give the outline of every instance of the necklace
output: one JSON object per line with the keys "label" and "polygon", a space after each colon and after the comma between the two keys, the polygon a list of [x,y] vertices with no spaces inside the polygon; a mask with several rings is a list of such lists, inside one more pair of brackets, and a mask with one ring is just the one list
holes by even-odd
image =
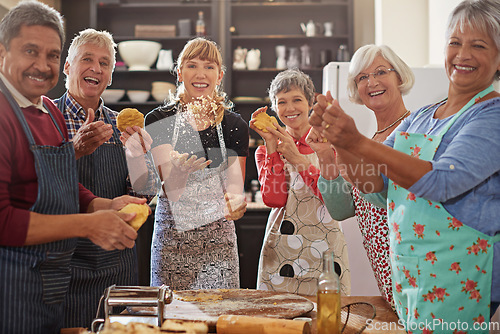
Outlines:
{"label": "necklace", "polygon": [[385,132],[387,130],[392,127],[407,116],[410,112],[408,109],[404,114],[391,124],[383,129],[375,132],[375,135],[378,134]]}

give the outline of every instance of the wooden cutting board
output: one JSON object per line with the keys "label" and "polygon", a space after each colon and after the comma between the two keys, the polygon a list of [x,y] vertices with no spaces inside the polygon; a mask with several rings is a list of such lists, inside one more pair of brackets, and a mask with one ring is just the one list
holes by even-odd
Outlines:
{"label": "wooden cutting board", "polygon": [[220,315],[243,315],[290,319],[304,314],[313,310],[314,304],[306,298],[293,294],[261,290],[239,289],[214,289],[210,290],[194,290],[174,291],[172,303],[165,305],[164,312],[165,319],[178,319],[202,321],[207,323],[210,327],[215,326],[217,320]]}

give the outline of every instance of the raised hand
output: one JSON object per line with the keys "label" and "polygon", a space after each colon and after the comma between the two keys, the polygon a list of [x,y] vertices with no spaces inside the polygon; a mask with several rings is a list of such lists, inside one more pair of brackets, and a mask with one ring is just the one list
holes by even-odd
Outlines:
{"label": "raised hand", "polygon": [[72,140],[74,147],[77,160],[78,159],[83,156],[92,154],[97,148],[110,139],[113,133],[112,125],[104,123],[103,121],[98,121],[94,122],[94,116],[95,114],[93,109],[89,108],[87,113],[87,117],[83,125],[78,130]]}
{"label": "raised hand", "polygon": [[150,135],[142,128],[138,126],[134,126],[132,127],[127,127],[126,131],[122,132],[120,136],[120,140],[125,147],[127,156],[133,158],[137,157],[142,156],[151,149],[151,146],[153,141]]}

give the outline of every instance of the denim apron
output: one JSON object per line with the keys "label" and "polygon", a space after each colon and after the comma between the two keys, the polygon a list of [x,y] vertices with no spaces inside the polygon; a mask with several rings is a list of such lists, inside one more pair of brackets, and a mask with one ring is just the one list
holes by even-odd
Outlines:
{"label": "denim apron", "polygon": [[[3,286],[0,317],[0,333],[58,333],[62,325],[64,309],[64,301],[71,276],[70,268],[70,260],[76,245],[76,238],[72,238],[38,245],[19,247],[0,247],[0,281]],[[0,87],[25,131],[34,159],[38,182],[38,196],[30,211],[42,214],[75,214],[79,212],[79,194],[74,149],[72,143],[66,141],[62,132],[48,108],[49,113],[62,139],[62,143],[59,147],[36,144],[22,111],[1,80]]]}
{"label": "denim apron", "polygon": [[[137,285],[137,260],[135,247],[131,249],[107,251],[85,238],[79,238],[71,263],[72,277],[66,299],[67,310],[64,323],[64,327],[90,327],[92,321],[96,316],[99,300],[105,289],[113,284],[122,285]],[[83,156],[77,160],[78,176],[79,182],[97,196],[110,199],[127,194],[127,185],[128,169],[124,151],[117,128],[113,125],[113,142],[101,144],[92,154]],[[56,102],[60,111],[66,110],[67,92]],[[102,107],[102,112],[107,124],[114,125],[106,109]]]}
{"label": "denim apron", "polygon": [[[487,324],[490,318],[490,305],[493,258],[493,243],[500,241],[500,235],[489,236],[475,229],[465,225],[448,213],[441,203],[418,197],[390,180],[388,196],[388,221],[390,229],[391,262],[393,273],[393,292],[398,315],[408,332],[421,333],[430,330],[436,333],[452,333],[456,330],[471,333],[488,333]],[[479,99],[491,92],[494,88],[490,87],[475,96],[449,121],[439,135],[429,135],[403,132],[396,134],[395,149],[427,161],[433,158],[444,135],[460,115]]]}

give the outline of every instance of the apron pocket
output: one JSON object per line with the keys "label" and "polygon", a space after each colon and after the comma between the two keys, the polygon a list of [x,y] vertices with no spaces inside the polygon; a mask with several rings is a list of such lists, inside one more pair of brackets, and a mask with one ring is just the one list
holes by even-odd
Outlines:
{"label": "apron pocket", "polygon": [[70,262],[73,250],[69,251],[59,252],[47,252],[47,259],[40,265],[40,272],[42,277],[43,295],[43,299],[46,304],[56,304],[64,301],[68,288],[71,277],[70,266]]}
{"label": "apron pocket", "polygon": [[[392,254],[391,256],[391,260],[393,283],[393,292],[395,303],[398,307],[398,314],[401,319],[407,319],[407,321],[415,321],[414,312],[416,309],[417,301],[421,295],[419,271],[419,258],[415,257]],[[401,311],[407,309],[409,314],[401,314]]]}

